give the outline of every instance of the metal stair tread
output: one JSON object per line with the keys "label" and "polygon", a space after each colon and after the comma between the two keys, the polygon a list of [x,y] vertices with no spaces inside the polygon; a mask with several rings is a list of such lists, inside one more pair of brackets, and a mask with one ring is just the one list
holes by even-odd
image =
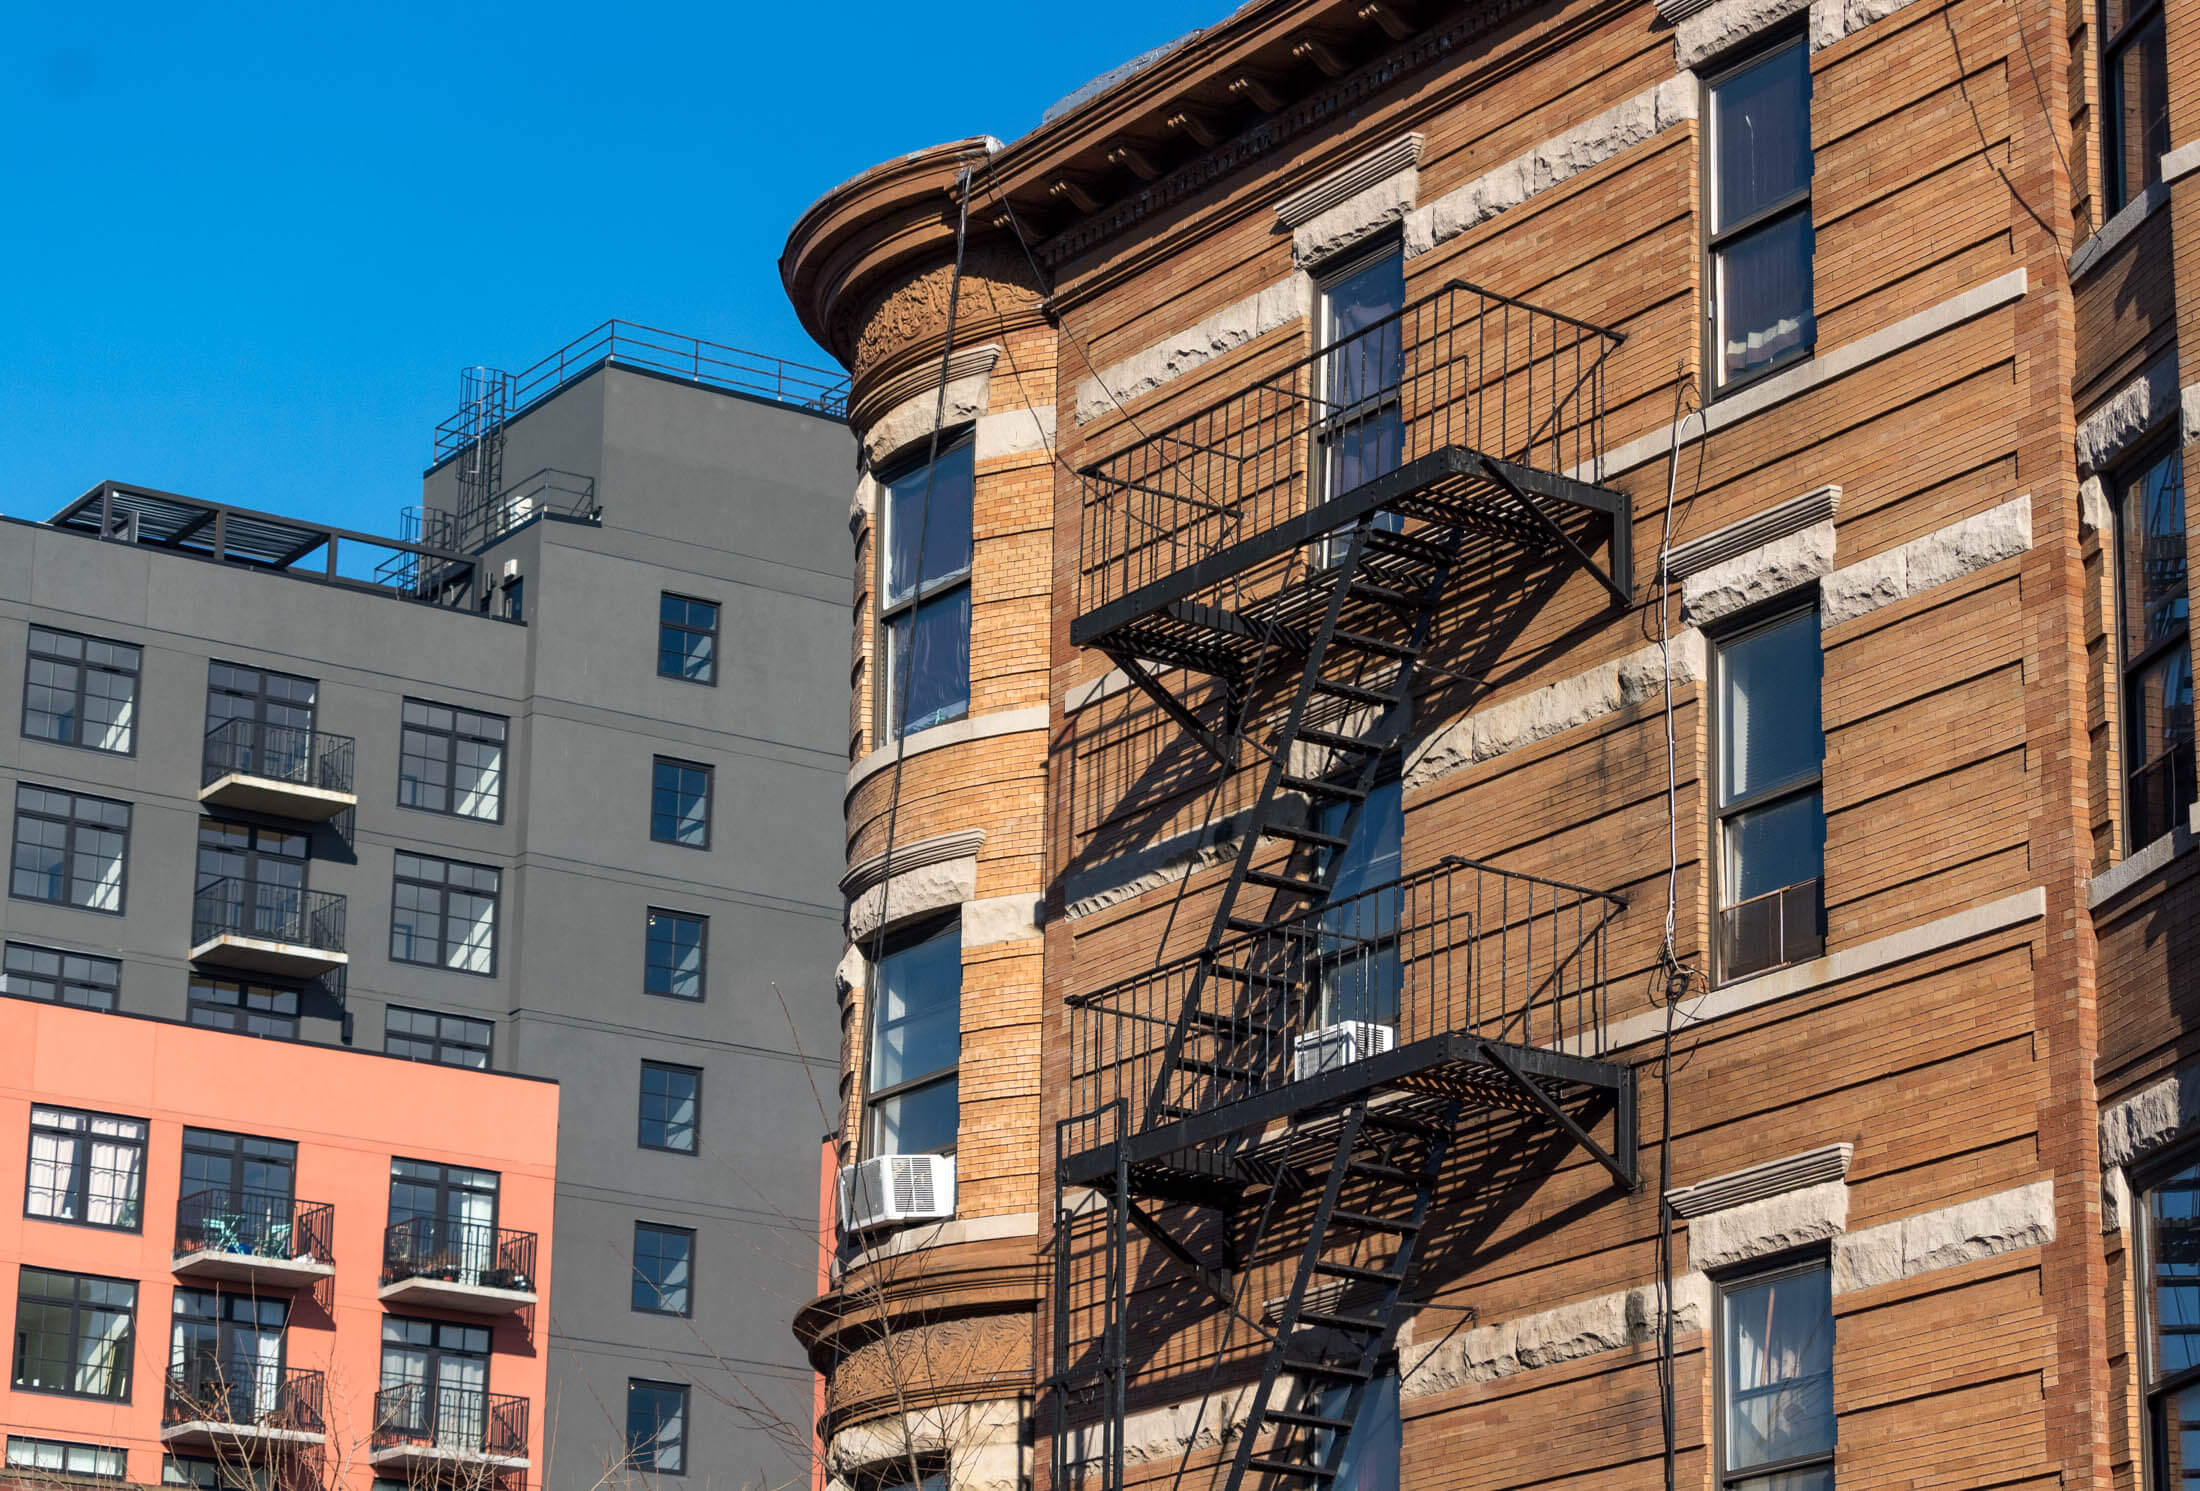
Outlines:
{"label": "metal stair tread", "polygon": [[1298,733],[1298,740],[1334,750],[1349,751],[1364,754],[1378,754],[1387,748],[1384,743],[1313,727],[1302,727]]}
{"label": "metal stair tread", "polygon": [[1316,882],[1278,872],[1255,870],[1248,870],[1245,877],[1247,881],[1288,893],[1312,899],[1319,899],[1327,896],[1327,887]]}
{"label": "metal stair tread", "polygon": [[1373,1370],[1355,1363],[1324,1362],[1318,1359],[1286,1357],[1282,1363],[1282,1369],[1300,1376],[1325,1376],[1348,1380],[1369,1381],[1374,1375]]}
{"label": "metal stair tread", "polygon": [[1340,644],[1358,650],[1394,658],[1404,658],[1417,656],[1417,651],[1408,644],[1394,642],[1365,633],[1338,628],[1333,634],[1332,645]]}
{"label": "metal stair tread", "polygon": [[1279,787],[1284,790],[1301,791],[1310,795],[1327,796],[1343,799],[1363,799],[1368,795],[1366,789],[1348,784],[1286,774],[1279,781]]}
{"label": "metal stair tread", "polygon": [[1378,1334],[1388,1329],[1388,1322],[1376,1318],[1326,1311],[1306,1309],[1301,1311],[1299,1318],[1300,1323],[1332,1328]]}
{"label": "metal stair tread", "polygon": [[1271,1408],[1263,1415],[1267,1420],[1300,1428],[1335,1431],[1349,1431],[1353,1426],[1353,1421],[1300,1410]]}
{"label": "metal stair tread", "polygon": [[1261,832],[1266,835],[1311,847],[1338,850],[1346,848],[1348,843],[1344,838],[1302,825],[1270,823],[1262,826]]}
{"label": "metal stair tread", "polygon": [[1403,1282],[1404,1274],[1398,1271],[1374,1269],[1358,1265],[1344,1264],[1321,1260],[1314,1263],[1314,1271],[1351,1281],[1387,1284],[1398,1284]]}
{"label": "metal stair tread", "polygon": [[1264,1458],[1256,1455],[1247,1462],[1248,1468],[1265,1473],[1297,1476],[1315,1479],[1333,1479],[1337,1473],[1332,1469]]}
{"label": "metal stair tread", "polygon": [[1364,704],[1386,706],[1396,703],[1397,695],[1338,680],[1317,677],[1312,686],[1318,692]]}
{"label": "metal stair tread", "polygon": [[1368,1230],[1375,1230],[1406,1234],[1420,1231],[1420,1223],[1337,1208],[1331,1214],[1331,1221]]}

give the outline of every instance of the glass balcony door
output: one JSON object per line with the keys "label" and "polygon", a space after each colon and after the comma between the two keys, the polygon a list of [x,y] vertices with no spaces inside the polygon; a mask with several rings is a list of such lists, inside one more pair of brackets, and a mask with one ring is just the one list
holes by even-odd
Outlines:
{"label": "glass balcony door", "polygon": [[194,1418],[243,1424],[272,1420],[281,1406],[286,1301],[192,1289],[178,1289],[174,1294],[171,1363],[171,1392]]}
{"label": "glass balcony door", "polygon": [[414,1234],[415,1267],[430,1266],[422,1271],[454,1272],[457,1282],[480,1286],[485,1276],[499,1267],[496,1251],[498,1176],[493,1172],[401,1159],[393,1161],[390,1202],[390,1225],[408,1224]]}

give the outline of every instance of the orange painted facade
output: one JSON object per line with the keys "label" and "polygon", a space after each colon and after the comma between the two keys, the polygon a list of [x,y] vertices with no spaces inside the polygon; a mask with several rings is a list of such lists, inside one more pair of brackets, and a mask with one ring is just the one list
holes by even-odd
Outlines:
{"label": "orange painted facade", "polygon": [[[384,1319],[399,1315],[489,1328],[486,1392],[526,1401],[525,1465],[495,1465],[496,1484],[513,1487],[544,1482],[545,1358],[559,1097],[555,1083],[0,998],[0,1237],[0,1305],[15,1323],[22,1267],[127,1280],[138,1286],[128,1399],[117,1401],[19,1389],[14,1369],[0,1393],[0,1426],[7,1434],[127,1449],[130,1482],[162,1481],[164,1380],[169,1366],[173,1296],[178,1288],[216,1287],[175,1272],[183,1131],[188,1127],[292,1141],[296,1147],[295,1196],[333,1207],[331,1274],[308,1287],[232,1282],[224,1290],[290,1300],[285,1365],[325,1373],[323,1474],[328,1491],[365,1491],[375,1479],[421,1482],[419,1470],[372,1462]],[[380,1297],[395,1158],[494,1171],[499,1176],[496,1226],[535,1234],[530,1307],[398,1304]],[[28,1214],[31,1113],[37,1104],[147,1120],[139,1230],[50,1221]]]}

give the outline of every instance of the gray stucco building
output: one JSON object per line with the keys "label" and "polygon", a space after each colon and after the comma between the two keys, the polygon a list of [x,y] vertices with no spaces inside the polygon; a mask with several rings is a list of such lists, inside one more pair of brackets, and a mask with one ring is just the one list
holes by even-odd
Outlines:
{"label": "gray stucco building", "polygon": [[531,1326],[550,1363],[548,1487],[592,1486],[622,1449],[634,1383],[660,1416],[685,1388],[679,1469],[693,1486],[779,1486],[804,1480],[813,1380],[783,1323],[816,1289],[820,1146],[838,1060],[832,1005],[814,987],[838,957],[849,551],[844,515],[853,450],[833,389],[797,370],[614,325],[525,375],[495,375],[442,432],[404,548],[265,512],[307,502],[240,494],[236,508],[108,483],[46,523],[0,520],[0,668],[23,719],[0,733],[0,792],[15,836],[9,895],[0,901],[8,993],[556,1079],[563,1087],[553,1291]]}

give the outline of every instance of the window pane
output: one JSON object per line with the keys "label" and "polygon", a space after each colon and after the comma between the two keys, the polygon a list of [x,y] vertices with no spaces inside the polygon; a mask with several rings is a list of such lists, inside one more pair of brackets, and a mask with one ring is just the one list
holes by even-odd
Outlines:
{"label": "window pane", "polygon": [[[1402,788],[1395,779],[1372,790],[1364,803],[1359,826],[1332,878],[1329,899],[1333,906],[1320,919],[1327,940],[1319,969],[1323,1022],[1364,1021],[1396,1024],[1403,976],[1396,937],[1402,908],[1402,893],[1395,884],[1402,872]],[[1338,802],[1323,809],[1318,826],[1327,833],[1340,834],[1349,804]]]}
{"label": "window pane", "polygon": [[637,1470],[676,1473],[684,1472],[684,1438],[687,1392],[682,1386],[629,1380],[627,1407],[627,1438],[630,1464]]}
{"label": "window pane", "polygon": [[1813,610],[1735,640],[1720,650],[1721,805],[1820,769],[1823,757],[1820,703],[1823,658],[1818,614]]}
{"label": "window pane", "polygon": [[1815,343],[1812,285],[1814,230],[1806,207],[1733,240],[1720,249],[1716,268],[1719,305],[1721,376],[1727,380],[1741,376]]}
{"label": "window pane", "polygon": [[648,912],[645,969],[645,990],[650,993],[679,998],[700,999],[704,992],[704,967],[705,919],[652,909]]}
{"label": "window pane", "polygon": [[1829,1270],[1818,1269],[1732,1289],[1724,1297],[1725,1334],[1724,1347],[1726,1454],[1728,1469],[1735,1470],[1829,1452],[1835,1443],[1832,1398],[1832,1327]]}
{"label": "window pane", "polygon": [[1731,816],[1725,824],[1726,905],[1737,904],[1788,886],[1819,879],[1823,874],[1825,830],[1820,792],[1812,790]]}
{"label": "window pane", "polygon": [[912,732],[965,715],[968,708],[971,591],[965,586],[948,595],[937,597],[894,619],[885,704],[890,724],[897,717],[905,721],[904,732]]}
{"label": "window pane", "polygon": [[1404,303],[1403,256],[1401,252],[1384,255],[1349,275],[1324,287],[1324,345],[1331,350],[1323,360],[1324,395],[1328,413],[1398,387],[1402,373],[1402,346],[1396,317]]}
{"label": "window pane", "polygon": [[1812,155],[1809,133],[1810,78],[1807,50],[1800,40],[1717,83],[1712,90],[1714,231],[1720,231],[1806,187],[1812,176]]}
{"label": "window pane", "polygon": [[2105,174],[2110,195],[2109,210],[2115,212],[2160,178],[2160,158],[2170,147],[2164,17],[2159,12],[2136,31],[2109,61]]}
{"label": "window pane", "polygon": [[2181,453],[2173,450],[2136,473],[2124,483],[2119,521],[2122,536],[2121,575],[2123,625],[2128,659],[2185,628],[2188,621],[2185,505],[2182,489]]}
{"label": "window pane", "polygon": [[643,1067],[640,1101],[640,1142],[647,1146],[687,1153],[695,1152],[699,1075],[691,1070],[647,1063]]}
{"label": "window pane", "polygon": [[637,1223],[635,1229],[634,1262],[631,1305],[637,1311],[686,1314],[689,1304],[689,1275],[692,1253],[692,1234],[682,1229],[666,1228]]}
{"label": "window pane", "polygon": [[922,1153],[943,1151],[955,1144],[959,1114],[958,1085],[953,1077],[915,1089],[878,1101],[875,1105],[871,1150],[874,1154]]}
{"label": "window pane", "polygon": [[2147,1315],[2154,1342],[2151,1357],[2155,1382],[2200,1365],[2200,1163],[2188,1166],[2151,1189],[2147,1196],[2147,1252],[2153,1287],[2152,1306]]}
{"label": "window pane", "polygon": [[877,965],[871,1088],[877,1090],[956,1066],[960,1052],[959,1013],[962,980],[960,923],[951,920],[941,931],[888,953]]}
{"label": "window pane", "polygon": [[[941,454],[935,466],[919,465],[885,483],[884,508],[886,534],[883,604],[892,605],[912,595],[920,583],[927,586],[968,570],[971,564],[974,475],[974,440],[964,439]],[[927,470],[932,471],[927,508]]]}

